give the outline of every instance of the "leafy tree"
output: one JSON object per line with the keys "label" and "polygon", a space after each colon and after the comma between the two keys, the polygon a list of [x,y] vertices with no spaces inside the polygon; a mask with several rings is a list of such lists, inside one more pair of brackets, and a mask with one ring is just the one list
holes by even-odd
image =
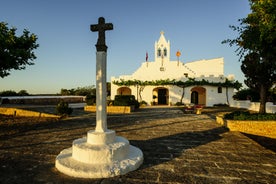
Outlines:
{"label": "leafy tree", "polygon": [[0,96],[17,96],[17,93],[15,91],[11,90],[8,90],[0,92]]}
{"label": "leafy tree", "polygon": [[19,96],[28,96],[30,94],[26,91],[28,90],[20,90],[18,93]]}
{"label": "leafy tree", "polygon": [[239,36],[235,39],[229,39],[222,42],[225,43],[229,43],[230,46],[234,45],[238,46],[237,53],[239,55],[242,62],[241,69],[245,75],[245,84],[249,87],[259,92],[260,96],[260,106],[259,113],[266,113],[266,104],[268,92],[271,87],[275,84],[276,80],[276,0],[249,0],[252,12],[245,18],[239,20],[241,26],[230,26],[233,30],[238,32]]}
{"label": "leafy tree", "polygon": [[82,87],[78,87],[78,88],[74,90],[74,95],[86,96],[89,95],[94,95],[96,94],[96,90],[95,86],[91,85],[93,86]]}
{"label": "leafy tree", "polygon": [[8,90],[0,92],[0,96],[27,96],[30,94],[25,90],[20,90],[18,93],[12,90]]}
{"label": "leafy tree", "polygon": [[15,70],[20,70],[25,69],[26,65],[33,65],[32,60],[36,59],[36,57],[33,51],[35,49],[39,46],[36,42],[37,40],[37,36],[33,34],[29,34],[31,33],[27,30],[24,30],[22,35],[20,36],[16,36],[16,28],[8,28],[8,24],[3,22],[0,22],[0,73],[0,77],[3,78],[9,75],[10,74],[10,70],[14,69]]}
{"label": "leafy tree", "polygon": [[60,92],[61,95],[81,95],[79,96],[95,95],[96,93],[96,89],[94,85],[91,86],[84,87],[80,87],[74,88],[67,90],[69,89],[64,89],[62,88]]}
{"label": "leafy tree", "polygon": [[62,88],[60,92],[60,94],[64,96],[69,95],[70,95],[70,91],[66,89],[64,89]]}

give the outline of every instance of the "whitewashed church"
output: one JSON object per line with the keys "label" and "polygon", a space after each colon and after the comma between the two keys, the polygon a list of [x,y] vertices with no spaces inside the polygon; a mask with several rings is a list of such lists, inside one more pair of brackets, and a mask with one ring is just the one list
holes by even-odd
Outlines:
{"label": "whitewashed church", "polygon": [[233,86],[228,88],[220,86],[206,85],[198,86],[198,85],[182,88],[175,85],[162,85],[158,86],[154,85],[149,85],[141,87],[133,85],[131,86],[123,86],[114,84],[113,81],[125,81],[129,80],[150,81],[163,80],[170,79],[168,80],[186,81],[190,78],[193,78],[197,81],[206,80],[210,82],[219,82],[224,83],[226,79],[233,81],[234,79],[234,75],[228,75],[227,78],[224,74],[224,58],[217,58],[205,60],[201,60],[183,63],[184,62],[179,61],[180,51],[175,51],[178,57],[178,61],[170,61],[170,41],[165,39],[164,32],[161,32],[160,38],[154,45],[155,61],[146,61],[131,75],[124,75],[117,77],[111,77],[111,99],[115,99],[115,95],[134,95],[139,102],[144,101],[149,105],[173,105],[181,101],[185,104],[200,104],[206,106],[212,106],[216,104],[224,104],[231,103],[234,92]]}

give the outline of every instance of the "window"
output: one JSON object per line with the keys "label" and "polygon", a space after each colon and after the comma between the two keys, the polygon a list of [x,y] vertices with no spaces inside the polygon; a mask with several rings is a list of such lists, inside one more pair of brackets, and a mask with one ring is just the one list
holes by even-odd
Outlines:
{"label": "window", "polygon": [[161,49],[159,47],[157,51],[157,56],[160,57],[161,55]]}
{"label": "window", "polygon": [[222,93],[222,87],[218,87],[218,93]]}
{"label": "window", "polygon": [[165,58],[167,55],[167,49],[165,47],[163,51],[164,53]]}

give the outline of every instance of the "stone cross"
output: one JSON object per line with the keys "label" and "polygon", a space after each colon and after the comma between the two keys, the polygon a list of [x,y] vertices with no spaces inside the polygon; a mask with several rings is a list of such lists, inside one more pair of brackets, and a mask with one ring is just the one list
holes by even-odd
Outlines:
{"label": "stone cross", "polygon": [[122,137],[116,136],[115,130],[108,130],[106,120],[106,65],[106,53],[107,47],[105,44],[105,30],[110,30],[113,28],[112,24],[105,24],[104,18],[99,18],[99,25],[91,25],[91,31],[99,31],[99,37],[96,45],[97,49],[96,56],[96,129],[88,131],[86,137],[74,140],[72,148],[63,149],[56,158],[55,166],[60,171],[70,176],[85,178],[107,178],[125,174],[138,168],[143,163],[143,154],[140,149],[129,144],[128,140]]}
{"label": "stone cross", "polygon": [[98,24],[93,25],[92,24],[90,28],[92,32],[94,32],[98,31],[98,40],[96,45],[97,51],[107,51],[107,47],[105,43],[105,31],[109,30],[113,30],[113,24],[111,23],[105,23],[105,19],[102,17],[101,16],[98,20]]}
{"label": "stone cross", "polygon": [[98,132],[108,132],[106,118],[107,120],[106,113],[106,55],[107,47],[105,44],[105,31],[108,30],[112,30],[114,26],[110,23],[106,24],[104,18],[100,17],[97,25],[91,25],[91,31],[96,32],[94,31],[99,31],[97,44],[95,45],[97,49],[96,56],[96,127],[95,131]]}

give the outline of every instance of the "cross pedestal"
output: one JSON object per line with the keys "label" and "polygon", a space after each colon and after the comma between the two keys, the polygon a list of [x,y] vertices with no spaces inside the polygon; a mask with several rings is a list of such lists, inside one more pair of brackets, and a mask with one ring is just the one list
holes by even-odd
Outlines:
{"label": "cross pedestal", "polygon": [[96,120],[96,129],[88,131],[86,137],[74,140],[71,148],[65,149],[56,157],[55,167],[61,172],[70,176],[85,178],[106,178],[124,174],[137,169],[143,163],[143,154],[140,149],[129,144],[128,140],[122,137],[116,135],[115,131],[107,129],[106,114],[106,53],[107,47],[105,44],[105,30],[113,30],[113,24],[105,24],[104,18],[100,17],[99,20],[99,24],[95,25],[91,25],[91,31],[99,31],[99,37],[96,46],[97,50],[96,57]]}

